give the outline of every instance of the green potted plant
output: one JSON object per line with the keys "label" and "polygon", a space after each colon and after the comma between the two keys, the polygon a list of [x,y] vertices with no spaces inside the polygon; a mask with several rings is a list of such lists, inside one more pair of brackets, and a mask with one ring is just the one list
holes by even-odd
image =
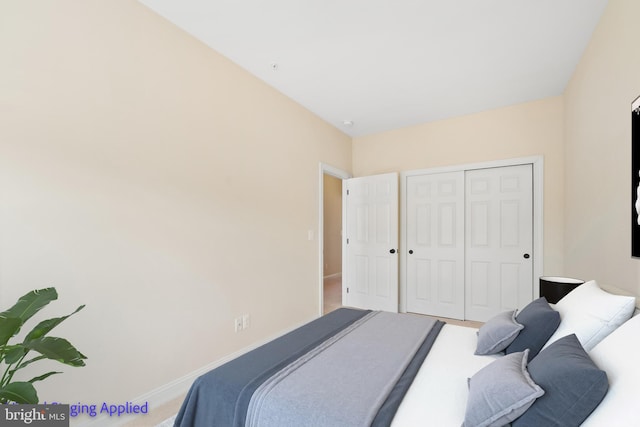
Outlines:
{"label": "green potted plant", "polygon": [[27,381],[14,381],[14,374],[35,362],[45,359],[54,360],[74,367],[85,366],[84,360],[87,358],[65,339],[47,336],[50,331],[66,319],[81,310],[85,305],[80,306],[72,313],[65,316],[44,320],[39,323],[18,343],[9,343],[10,340],[18,334],[25,322],[52,301],[58,298],[55,288],[47,288],[32,291],[21,297],[14,306],[0,314],[0,391],[0,404],[15,403],[37,404],[39,402],[36,390],[33,384],[61,372],[51,371],[35,377]]}

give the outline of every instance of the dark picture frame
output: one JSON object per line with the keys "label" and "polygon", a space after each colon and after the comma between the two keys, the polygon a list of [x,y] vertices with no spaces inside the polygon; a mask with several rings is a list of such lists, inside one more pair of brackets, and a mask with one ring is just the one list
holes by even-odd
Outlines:
{"label": "dark picture frame", "polygon": [[632,245],[632,257],[640,257],[640,95],[631,103],[631,123],[632,143],[631,188],[632,197],[631,198],[631,215]]}

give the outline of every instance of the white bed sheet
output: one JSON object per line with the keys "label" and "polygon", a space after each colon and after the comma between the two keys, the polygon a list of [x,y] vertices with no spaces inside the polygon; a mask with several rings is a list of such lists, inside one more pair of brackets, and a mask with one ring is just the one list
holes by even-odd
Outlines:
{"label": "white bed sheet", "polygon": [[474,355],[477,342],[477,329],[455,325],[445,324],[397,411],[391,426],[396,427],[414,427],[420,425],[430,425],[442,427],[458,427],[463,424],[468,392],[467,379],[501,355],[479,356]]}

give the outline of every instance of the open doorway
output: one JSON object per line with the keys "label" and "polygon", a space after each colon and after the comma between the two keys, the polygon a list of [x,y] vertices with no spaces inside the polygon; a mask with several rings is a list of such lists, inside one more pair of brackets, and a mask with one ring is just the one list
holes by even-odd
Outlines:
{"label": "open doorway", "polygon": [[323,206],[324,227],[323,232],[323,313],[325,314],[342,306],[342,219],[342,180],[329,174],[324,174],[323,197],[324,201]]}
{"label": "open doorway", "polygon": [[321,163],[320,168],[320,207],[319,214],[320,218],[319,231],[319,255],[320,261],[319,265],[320,277],[320,315],[325,314],[342,306],[342,235],[343,213],[342,179],[349,179],[351,174]]}

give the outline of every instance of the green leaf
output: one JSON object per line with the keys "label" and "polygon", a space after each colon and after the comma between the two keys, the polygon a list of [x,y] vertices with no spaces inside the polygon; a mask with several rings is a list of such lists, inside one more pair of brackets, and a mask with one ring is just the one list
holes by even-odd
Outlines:
{"label": "green leaf", "polygon": [[0,313],[0,347],[4,346],[8,342],[10,338],[17,334],[21,327],[23,322],[19,318],[10,316],[4,313]]}
{"label": "green leaf", "polygon": [[61,317],[45,320],[41,322],[25,337],[25,341],[28,341],[39,338],[45,335],[62,322],[69,317],[75,314],[79,311],[85,307],[85,305],[81,305],[72,313],[68,315]]}
{"label": "green leaf", "polygon": [[5,363],[9,365],[17,362],[29,351],[20,344],[16,345],[6,347],[5,358]]}
{"label": "green leaf", "polygon": [[28,382],[14,382],[0,388],[0,402],[14,402],[24,404],[38,404],[38,397],[34,386]]}
{"label": "green leaf", "polygon": [[16,371],[25,367],[29,365],[30,364],[43,359],[46,359],[47,357],[43,355],[39,355],[39,356],[33,358],[29,360],[23,362],[14,370]]}
{"label": "green leaf", "polygon": [[[43,355],[39,355],[29,360],[23,362],[19,364],[16,368],[9,371],[10,377],[8,378],[12,378],[15,373],[19,370],[22,369],[30,364],[40,360],[47,359],[47,357]],[[26,348],[25,351],[29,351]]]}
{"label": "green leaf", "polygon": [[49,359],[58,361],[71,366],[85,366],[83,359],[87,358],[82,354],[70,343],[66,339],[54,337],[43,337],[23,343],[26,348],[36,351],[47,357]]}
{"label": "green leaf", "polygon": [[15,305],[8,310],[0,314],[9,317],[19,318],[23,323],[52,301],[57,299],[58,296],[55,288],[44,288],[46,289],[35,290],[28,293],[21,297]]}
{"label": "green leaf", "polygon": [[37,377],[35,377],[28,381],[30,383],[32,383],[43,380],[54,374],[59,374],[63,372],[56,372],[52,371]]}

